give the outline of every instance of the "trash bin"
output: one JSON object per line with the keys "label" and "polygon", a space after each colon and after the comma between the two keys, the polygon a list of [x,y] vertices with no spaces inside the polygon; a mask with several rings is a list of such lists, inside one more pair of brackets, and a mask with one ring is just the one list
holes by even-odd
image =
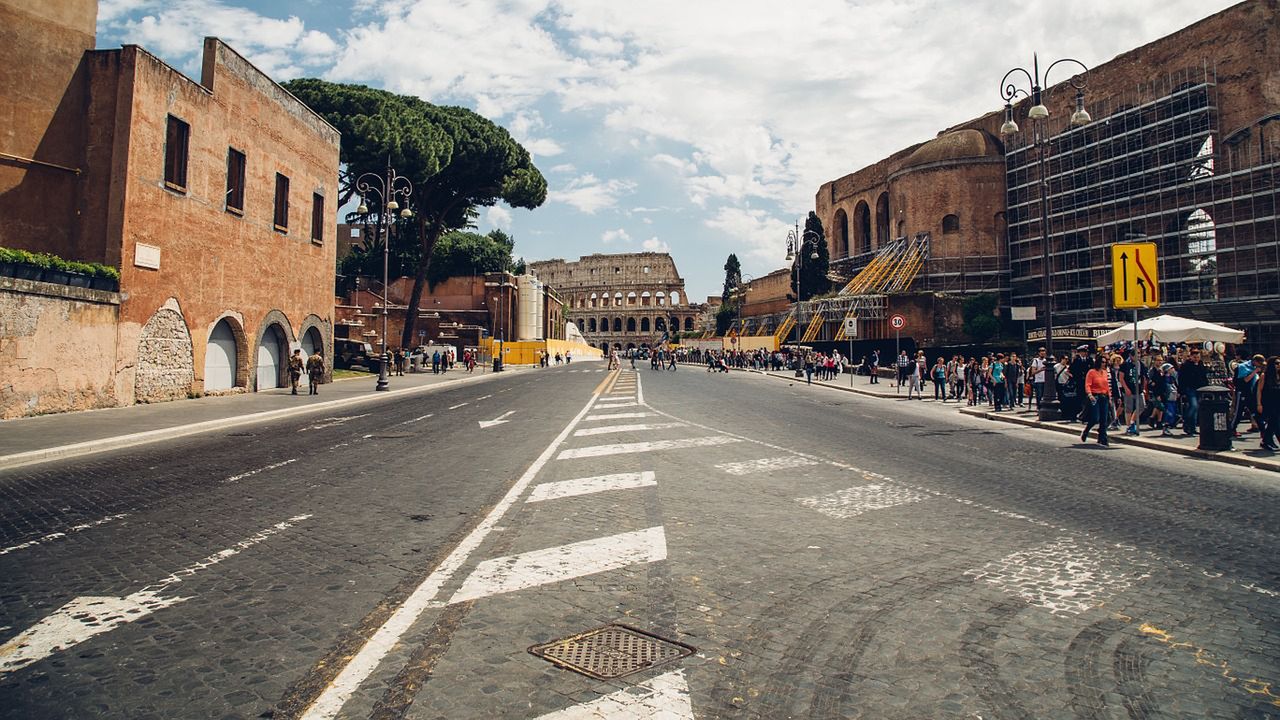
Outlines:
{"label": "trash bin", "polygon": [[503,363],[501,357],[495,356],[493,359],[493,372],[499,372],[503,370]]}
{"label": "trash bin", "polygon": [[1232,449],[1232,435],[1230,419],[1231,413],[1230,391],[1223,386],[1210,385],[1198,389],[1199,398],[1198,419],[1200,438],[1198,448],[1207,451],[1222,451]]}

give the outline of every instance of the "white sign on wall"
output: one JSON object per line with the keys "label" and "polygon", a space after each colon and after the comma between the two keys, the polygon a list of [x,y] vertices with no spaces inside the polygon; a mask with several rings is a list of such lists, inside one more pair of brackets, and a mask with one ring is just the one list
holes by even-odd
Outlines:
{"label": "white sign on wall", "polygon": [[1011,306],[1011,319],[1015,321],[1034,321],[1036,318],[1036,306]]}
{"label": "white sign on wall", "polygon": [[135,243],[135,255],[134,262],[135,266],[151,269],[159,269],[161,249],[156,246],[140,243]]}

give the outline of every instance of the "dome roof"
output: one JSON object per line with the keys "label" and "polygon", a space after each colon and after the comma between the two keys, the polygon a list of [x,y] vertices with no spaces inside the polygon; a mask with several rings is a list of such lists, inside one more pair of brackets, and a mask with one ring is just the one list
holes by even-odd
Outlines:
{"label": "dome roof", "polygon": [[999,157],[1002,153],[995,141],[982,131],[974,129],[962,129],[945,133],[925,143],[915,150],[903,163],[902,169],[941,162],[959,160],[968,158]]}

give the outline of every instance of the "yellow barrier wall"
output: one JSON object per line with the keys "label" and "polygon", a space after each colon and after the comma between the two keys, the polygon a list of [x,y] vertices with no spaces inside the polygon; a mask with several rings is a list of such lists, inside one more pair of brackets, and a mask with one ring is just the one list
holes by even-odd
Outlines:
{"label": "yellow barrier wall", "polygon": [[[501,343],[504,355],[503,364],[522,365],[537,365],[539,361],[538,352],[543,351],[552,357],[558,352],[562,355],[568,351],[574,359],[603,359],[603,351],[589,345],[561,340],[551,339],[543,341],[522,341]],[[485,352],[491,358],[497,343],[491,339],[486,339],[481,342]]]}
{"label": "yellow barrier wall", "polygon": [[759,349],[763,349],[771,352],[778,349],[778,344],[776,338],[771,336],[738,336],[736,345],[730,342],[728,338],[724,338],[723,343],[724,348],[728,350],[734,350],[751,351]]}

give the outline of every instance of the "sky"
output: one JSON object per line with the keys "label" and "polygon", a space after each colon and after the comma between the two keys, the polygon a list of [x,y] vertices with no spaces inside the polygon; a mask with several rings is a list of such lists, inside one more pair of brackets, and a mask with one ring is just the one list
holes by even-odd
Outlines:
{"label": "sky", "polygon": [[198,78],[203,36],[219,36],[278,82],[303,76],[365,84],[443,104],[465,106],[505,127],[529,150],[548,183],[548,201],[534,211],[498,206],[481,210],[479,229],[503,228],[516,239],[516,254],[531,260],[647,250],[671,252],[692,299],[721,294],[726,256],[736,252],[749,279],[785,266],[786,233],[812,209],[820,184],[862,168],[957,123],[1000,108],[999,84],[1007,69],[1030,65],[1034,51],[1047,60],[1071,56],[1092,67],[1235,4],[1222,0],[1086,0],[1011,3],[980,0],[360,0],[344,4],[321,0],[102,0],[99,6],[97,47],[140,44],[192,78]]}

